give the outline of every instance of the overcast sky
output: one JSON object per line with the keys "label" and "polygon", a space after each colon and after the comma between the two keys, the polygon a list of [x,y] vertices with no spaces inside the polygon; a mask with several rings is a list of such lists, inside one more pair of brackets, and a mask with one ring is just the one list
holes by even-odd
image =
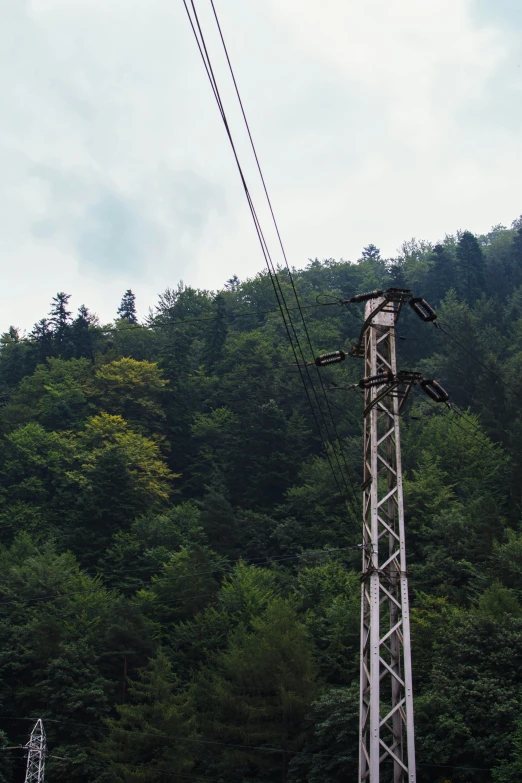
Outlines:
{"label": "overcast sky", "polygon": [[[183,280],[187,285],[216,290],[234,273],[243,279],[263,269],[263,261],[228,144],[181,0],[2,0],[0,7],[0,163],[1,331],[13,324],[26,329],[48,312],[50,299],[58,291],[70,292],[73,309],[84,303],[104,320],[111,320],[127,287],[136,292],[139,315],[144,316],[161,291]],[[513,0],[215,0],[291,265],[302,266],[312,257],[357,260],[363,247],[373,241],[387,258],[412,236],[434,241],[461,228],[483,233],[496,223],[508,224],[522,212],[522,1]],[[196,0],[250,185],[261,211],[261,197],[224,68],[206,0]]]}

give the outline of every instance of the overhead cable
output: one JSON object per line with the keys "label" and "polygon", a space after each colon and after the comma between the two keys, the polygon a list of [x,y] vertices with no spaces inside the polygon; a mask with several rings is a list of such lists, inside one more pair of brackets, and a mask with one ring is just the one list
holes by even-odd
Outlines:
{"label": "overhead cable", "polygon": [[[329,450],[317,415],[316,408],[322,421],[327,438],[331,440],[328,425],[317,395],[308,367],[301,368],[297,354],[299,353],[303,362],[306,362],[297,331],[272,259],[238,156],[208,52],[204,36],[193,0],[190,0],[191,14],[187,0],[183,0],[184,5],[215,98],[224,124],[238,170],[265,261],[290,344],[299,369],[300,375],[325,453],[336,484],[341,495],[344,494],[339,483],[338,475],[333,465]],[[336,449],[333,447],[332,452],[337,465],[342,483],[348,488],[346,481],[349,470],[345,476]],[[309,384],[315,401],[315,407],[310,396]],[[348,491],[348,500],[353,503],[354,499]],[[330,411],[333,426],[336,431],[335,421]],[[310,383],[306,383],[305,374]],[[298,308],[301,306],[297,298]],[[295,288],[291,278],[294,293]],[[328,408],[328,401],[324,393]]]}

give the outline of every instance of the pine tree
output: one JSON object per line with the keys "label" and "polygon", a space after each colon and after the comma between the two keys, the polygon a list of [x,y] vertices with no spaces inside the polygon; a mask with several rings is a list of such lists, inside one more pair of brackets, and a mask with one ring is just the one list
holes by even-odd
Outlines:
{"label": "pine tree", "polygon": [[183,772],[191,769],[190,752],[191,744],[183,741],[189,735],[189,728],[185,720],[182,697],[176,695],[177,679],[173,673],[171,664],[161,649],[140,673],[137,680],[129,680],[129,702],[116,707],[118,718],[106,721],[110,732],[106,739],[97,745],[97,753],[107,764],[116,783],[157,783],[168,778],[175,782],[184,780]]}
{"label": "pine tree", "polygon": [[122,300],[117,312],[119,319],[127,321],[132,324],[137,324],[138,321],[136,313],[135,298],[134,294],[129,288],[123,296]]}
{"label": "pine tree", "polygon": [[389,281],[389,286],[395,288],[400,288],[405,289],[408,287],[406,278],[404,270],[404,265],[400,263],[393,263],[388,267]]}
{"label": "pine tree", "polygon": [[434,248],[431,257],[431,265],[427,274],[425,295],[429,302],[435,304],[443,300],[450,289],[456,285],[456,269],[454,261],[450,253],[449,249],[438,243]]}
{"label": "pine tree", "polygon": [[63,292],[58,292],[56,296],[52,300],[53,304],[50,313],[50,322],[53,327],[53,335],[58,344],[62,344],[64,342],[71,316],[71,312],[67,308],[70,297],[70,295]]}
{"label": "pine tree", "polygon": [[226,281],[225,288],[228,291],[236,291],[239,287],[241,284],[241,282],[237,275],[233,275],[231,278]]}
{"label": "pine tree", "polygon": [[516,234],[512,241],[510,257],[512,271],[513,283],[514,287],[520,285],[522,278],[522,224],[518,229]]}
{"label": "pine tree", "polygon": [[88,309],[85,305],[81,305],[78,310],[78,315],[72,324],[71,335],[72,342],[74,346],[74,353],[76,358],[81,358],[83,357],[93,359],[94,341],[94,337],[89,327],[93,324],[94,319]]}
{"label": "pine tree", "polygon": [[456,255],[457,255],[458,289],[459,296],[471,304],[477,300],[485,289],[485,267],[483,254],[479,244],[475,236],[470,231],[466,231],[460,236],[457,246]]}
{"label": "pine tree", "polygon": [[[219,739],[221,743],[231,745],[219,750],[217,762],[225,775],[224,779],[243,781],[254,778],[268,781],[285,780],[292,752],[300,749],[304,740],[304,718],[317,690],[313,643],[304,625],[299,620],[291,601],[276,598],[269,605],[264,613],[252,621],[252,631],[242,624],[229,639],[228,648],[220,655],[213,670],[205,670],[194,688],[195,709],[209,737]],[[263,745],[277,748],[277,752],[260,754],[256,748]],[[209,744],[201,761],[207,761],[212,751]]]}
{"label": "pine tree", "polygon": [[511,739],[512,743],[512,750],[511,761],[503,760],[500,765],[492,770],[494,783],[518,783],[522,778],[522,719],[517,724],[515,731],[512,735]]}
{"label": "pine tree", "polygon": [[207,366],[211,369],[221,360],[223,353],[223,348],[225,344],[228,332],[228,326],[226,318],[226,303],[225,298],[222,293],[218,293],[214,300],[216,316],[215,320],[211,324],[208,337],[206,341],[207,345]]}
{"label": "pine tree", "polygon": [[43,318],[35,324],[31,333],[30,336],[33,342],[35,350],[35,358],[37,362],[44,362],[47,357],[52,355],[53,332],[51,323],[48,319]]}
{"label": "pine tree", "polygon": [[378,260],[381,258],[380,253],[380,249],[375,246],[375,245],[371,243],[363,249],[361,257],[363,259],[371,259]]}

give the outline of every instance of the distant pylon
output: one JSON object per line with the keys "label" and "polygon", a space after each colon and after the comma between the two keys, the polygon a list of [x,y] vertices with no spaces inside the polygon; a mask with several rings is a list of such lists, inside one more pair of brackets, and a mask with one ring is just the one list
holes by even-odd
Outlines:
{"label": "distant pylon", "polygon": [[44,783],[44,773],[46,750],[46,737],[42,721],[40,718],[36,723],[32,731],[29,741],[25,746],[28,751],[27,767],[26,770],[25,783]]}

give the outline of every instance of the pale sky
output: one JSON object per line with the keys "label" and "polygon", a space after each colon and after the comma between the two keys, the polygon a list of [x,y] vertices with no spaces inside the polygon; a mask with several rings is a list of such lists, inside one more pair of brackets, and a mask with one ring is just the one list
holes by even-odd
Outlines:
{"label": "pale sky", "polygon": [[[73,310],[84,303],[105,321],[113,319],[124,291],[130,287],[137,296],[138,314],[143,317],[165,288],[179,283],[215,290],[236,273],[242,280],[262,269],[264,264],[228,143],[181,0],[2,0],[0,7],[0,169],[0,246],[2,273],[0,332],[11,324],[28,329],[48,312],[51,298],[58,290],[70,293]],[[522,212],[522,1],[512,0],[215,0],[289,259],[298,268],[314,257],[357,260],[364,245],[375,243],[385,257],[393,257],[404,240],[414,238],[436,241],[461,228],[482,233],[498,222],[507,225]],[[253,197],[268,229],[260,192],[216,38],[208,0],[196,0]],[[268,231],[276,262],[281,258]]]}

